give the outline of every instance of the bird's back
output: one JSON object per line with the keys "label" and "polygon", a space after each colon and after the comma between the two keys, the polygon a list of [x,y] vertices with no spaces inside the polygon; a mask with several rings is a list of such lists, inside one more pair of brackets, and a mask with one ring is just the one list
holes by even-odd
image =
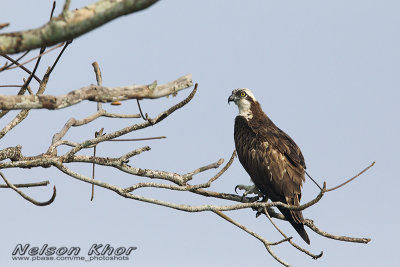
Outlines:
{"label": "bird's back", "polygon": [[[258,189],[269,199],[273,201],[279,201],[283,203],[296,206],[300,205],[301,191],[302,182],[304,181],[304,170],[303,166],[299,164],[295,164],[277,148],[273,141],[268,139],[269,134],[275,134],[266,132],[268,127],[263,130],[259,127],[258,129],[253,129],[248,121],[242,116],[237,116],[235,120],[234,135],[235,145],[239,160],[244,168],[247,172]],[[301,211],[294,211],[278,207],[278,208],[304,240],[309,244],[310,241],[302,223],[304,219]],[[302,163],[304,161],[301,154]]]}

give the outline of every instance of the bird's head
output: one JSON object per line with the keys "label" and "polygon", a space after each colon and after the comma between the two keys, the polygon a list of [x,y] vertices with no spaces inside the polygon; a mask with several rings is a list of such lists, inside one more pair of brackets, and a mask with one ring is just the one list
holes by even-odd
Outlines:
{"label": "bird's head", "polygon": [[240,88],[233,90],[231,95],[230,95],[228,99],[228,103],[232,101],[238,106],[240,116],[244,116],[246,119],[250,119],[254,116],[253,115],[251,108],[256,102],[256,100],[253,94],[250,89],[246,88]]}

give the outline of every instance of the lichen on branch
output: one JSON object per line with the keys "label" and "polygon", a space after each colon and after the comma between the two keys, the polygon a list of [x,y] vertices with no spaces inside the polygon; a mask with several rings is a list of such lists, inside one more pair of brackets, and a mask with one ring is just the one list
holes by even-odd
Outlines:
{"label": "lichen on branch", "polygon": [[0,53],[5,54],[13,54],[37,48],[54,45],[80,36],[112,20],[125,15],[142,10],[156,3],[159,0],[101,0],[87,6],[71,11],[64,10],[59,16],[54,18],[41,27],[34,29],[16,32],[0,34]]}

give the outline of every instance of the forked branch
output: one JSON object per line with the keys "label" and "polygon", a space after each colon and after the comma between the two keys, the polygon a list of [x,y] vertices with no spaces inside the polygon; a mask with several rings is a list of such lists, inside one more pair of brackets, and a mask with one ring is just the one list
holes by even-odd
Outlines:
{"label": "forked branch", "polygon": [[[6,179],[6,178],[1,171],[0,174],[7,186],[11,188],[21,196],[28,201],[35,205],[40,206],[45,206],[49,205],[55,200],[56,194],[56,188],[54,185],[53,189],[53,193],[51,197],[48,201],[42,202],[36,200],[30,197],[17,188],[18,187],[13,184]],[[21,187],[23,186],[18,186]]]}
{"label": "forked branch", "polygon": [[[297,249],[315,259],[321,257],[323,253],[315,254],[297,244],[279,228],[272,218],[285,219],[283,215],[274,211],[273,207],[281,207],[292,210],[302,210],[316,204],[323,197],[325,193],[336,189],[354,179],[370,168],[373,164],[351,179],[339,186],[327,190],[325,183],[316,197],[303,205],[297,206],[290,205],[280,202],[260,202],[258,197],[244,197],[234,194],[212,191],[210,189],[216,180],[221,178],[232,164],[236,155],[235,150],[226,164],[215,175],[211,175],[206,182],[196,183],[194,178],[199,174],[218,168],[225,162],[222,158],[214,162],[182,174],[173,172],[149,169],[142,169],[129,163],[129,159],[150,150],[150,146],[135,148],[116,157],[102,157],[95,155],[84,155],[85,149],[98,147],[101,143],[111,141],[129,141],[161,139],[165,136],[128,139],[130,138],[119,138],[129,133],[154,126],[191,101],[197,90],[197,83],[192,92],[183,100],[152,118],[142,112],[138,100],[139,114],[116,114],[108,113],[99,102],[96,111],[88,117],[79,119],[72,118],[67,121],[60,131],[54,134],[47,151],[38,155],[30,156],[22,155],[21,146],[9,147],[0,150],[0,169],[17,168],[54,167],[68,176],[89,184],[107,189],[123,197],[188,212],[199,212],[210,211],[262,242],[266,249],[274,259],[285,266],[290,265],[276,255],[271,247],[287,242]],[[115,100],[153,98],[169,95],[192,85],[191,75],[187,75],[167,84],[158,86],[155,82],[149,85],[108,88],[102,86],[102,79],[99,64],[93,64],[96,75],[97,85],[82,88],[59,97],[42,95],[52,70],[59,58],[58,57],[52,68],[48,69],[40,84],[36,95],[24,96],[25,91],[29,89],[29,82],[34,78],[35,70],[29,73],[29,79],[24,82],[23,89],[14,96],[0,96],[0,108],[16,109],[21,108],[42,108],[55,109],[69,106],[85,99],[100,102],[110,102]],[[249,208],[265,214],[277,230],[282,234],[283,238],[276,242],[271,242],[228,216],[225,212]],[[100,117],[119,118],[144,118],[138,123],[134,123],[129,119],[129,125],[121,129],[111,130],[104,134],[102,129],[91,139],[75,142],[64,139],[66,135],[73,127],[77,127],[91,123]],[[97,178],[86,176],[70,169],[68,163],[87,163],[92,166],[99,165],[110,167],[134,176],[143,177],[139,182],[124,187],[105,182]],[[200,205],[179,204],[139,195],[141,188],[153,188],[157,190],[168,190],[178,192],[188,192],[205,197],[231,201],[226,205],[215,205],[211,203]],[[5,183],[0,188],[11,188],[25,199],[36,205],[42,206],[51,204],[55,199],[56,191],[54,186],[53,196],[47,202],[40,202],[30,197],[18,188],[23,187],[47,186],[48,182],[20,184],[11,184],[1,172],[0,173]],[[370,238],[357,238],[333,235],[318,228],[311,220],[307,219],[303,223],[319,235],[329,238],[349,242],[368,243]],[[66,145],[72,147],[66,153],[59,155],[56,149],[62,145]],[[68,9],[69,3],[65,3],[63,16],[68,16]],[[37,59],[39,61],[44,52],[44,48]],[[71,42],[67,42],[61,52],[60,57],[66,46]],[[9,111],[1,112],[0,117]]]}

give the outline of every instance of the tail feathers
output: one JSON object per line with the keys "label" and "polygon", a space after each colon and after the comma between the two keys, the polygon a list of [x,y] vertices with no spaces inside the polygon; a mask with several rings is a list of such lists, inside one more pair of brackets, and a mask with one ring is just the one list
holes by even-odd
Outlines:
{"label": "tail feathers", "polygon": [[[300,218],[304,221],[301,211],[293,211],[279,207],[278,208],[289,222],[302,238],[307,244],[310,244],[310,240],[306,231],[305,230],[303,223],[299,222],[296,222],[294,218]],[[295,213],[295,216],[293,216],[294,214],[292,213]]]}

